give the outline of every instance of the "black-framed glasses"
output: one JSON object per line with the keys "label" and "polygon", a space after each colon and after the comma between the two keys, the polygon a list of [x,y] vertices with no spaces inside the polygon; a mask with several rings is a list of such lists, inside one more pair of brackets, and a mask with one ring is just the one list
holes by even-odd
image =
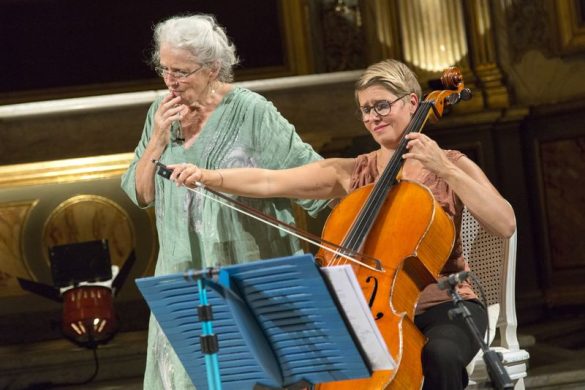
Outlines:
{"label": "black-framed glasses", "polygon": [[366,116],[370,115],[372,110],[381,117],[387,116],[391,111],[392,105],[396,102],[408,95],[408,93],[399,97],[392,101],[385,100],[381,100],[377,101],[371,106],[360,106],[356,112],[357,118],[362,121],[365,120]]}
{"label": "black-framed glasses", "polygon": [[203,68],[203,65],[201,65],[196,69],[192,71],[184,71],[180,70],[172,71],[166,68],[162,67],[155,67],[155,71],[160,77],[164,78],[170,76],[174,79],[177,80],[181,81],[185,79],[191,75],[194,74]]}

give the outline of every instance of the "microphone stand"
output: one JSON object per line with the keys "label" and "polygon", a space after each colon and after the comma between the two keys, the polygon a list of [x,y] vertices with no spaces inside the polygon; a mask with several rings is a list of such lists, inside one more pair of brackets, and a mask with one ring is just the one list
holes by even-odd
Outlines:
{"label": "microphone stand", "polygon": [[494,350],[490,350],[483,337],[480,333],[468,309],[462,304],[463,300],[455,289],[457,283],[449,284],[448,291],[454,303],[455,308],[450,310],[449,315],[451,319],[457,316],[462,316],[476,341],[480,346],[483,353],[483,359],[486,365],[487,370],[490,380],[497,390],[507,389],[513,389],[514,385],[502,363],[501,356]]}

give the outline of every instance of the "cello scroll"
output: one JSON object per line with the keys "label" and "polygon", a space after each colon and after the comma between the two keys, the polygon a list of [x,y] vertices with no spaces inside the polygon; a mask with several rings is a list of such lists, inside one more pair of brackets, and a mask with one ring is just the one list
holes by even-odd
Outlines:
{"label": "cello scroll", "polygon": [[456,104],[460,101],[470,100],[472,96],[471,89],[464,87],[463,77],[460,69],[456,67],[450,67],[445,69],[441,77],[441,81],[445,89],[433,91],[426,96],[425,100],[433,103],[432,109],[432,114],[429,119],[433,122],[437,122],[443,115],[446,109]]}

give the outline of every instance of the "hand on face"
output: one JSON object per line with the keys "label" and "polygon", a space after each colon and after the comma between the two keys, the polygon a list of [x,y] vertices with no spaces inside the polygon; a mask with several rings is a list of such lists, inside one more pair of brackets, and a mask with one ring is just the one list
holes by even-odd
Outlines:
{"label": "hand on face", "polygon": [[153,138],[157,139],[157,140],[161,146],[166,146],[170,141],[170,130],[173,122],[181,120],[181,113],[185,106],[180,104],[181,98],[172,94],[170,94],[164,97],[154,116],[154,129]]}
{"label": "hand on face", "polygon": [[419,161],[427,169],[439,176],[442,176],[442,173],[449,163],[449,161],[442,150],[434,140],[421,133],[411,133],[404,136],[408,141],[407,146],[408,152],[403,155],[403,159],[413,159]]}

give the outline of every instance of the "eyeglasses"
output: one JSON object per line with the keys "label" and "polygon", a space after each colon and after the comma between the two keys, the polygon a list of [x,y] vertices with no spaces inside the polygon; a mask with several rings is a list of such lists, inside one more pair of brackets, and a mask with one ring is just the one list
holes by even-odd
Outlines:
{"label": "eyeglasses", "polygon": [[377,101],[371,106],[360,106],[356,111],[356,115],[358,119],[364,121],[368,115],[370,115],[372,110],[381,117],[387,116],[391,111],[392,105],[399,100],[408,95],[408,93],[399,97],[392,101],[385,100],[381,100]]}
{"label": "eyeglasses", "polygon": [[166,68],[162,67],[157,67],[156,66],[155,71],[160,77],[164,78],[170,76],[174,79],[180,81],[184,80],[185,79],[191,75],[194,74],[203,68],[203,65],[201,65],[196,69],[190,72],[186,71],[176,70],[178,71],[172,71]]}

